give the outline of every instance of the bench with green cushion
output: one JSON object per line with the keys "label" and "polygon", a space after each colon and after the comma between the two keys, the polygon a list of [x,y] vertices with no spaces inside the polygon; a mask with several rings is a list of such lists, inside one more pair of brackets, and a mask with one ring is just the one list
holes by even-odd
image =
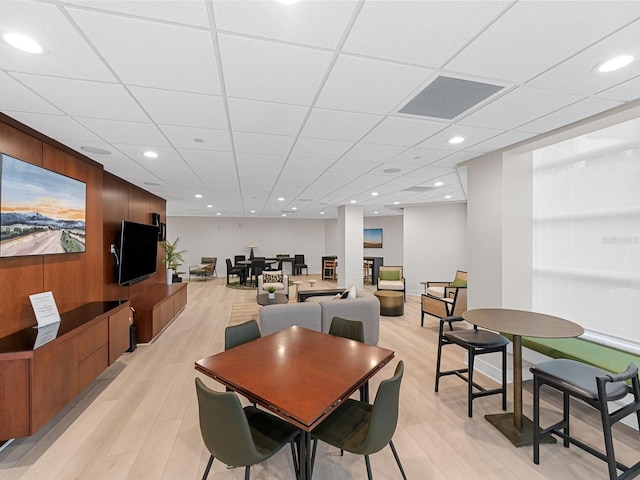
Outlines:
{"label": "bench with green cushion", "polygon": [[[569,359],[585,363],[613,373],[617,373],[625,370],[631,361],[640,367],[640,356],[604,345],[579,338],[571,338],[555,339],[528,337],[522,337],[522,346],[528,348],[555,359],[560,358]],[[509,334],[504,335],[511,338]]]}

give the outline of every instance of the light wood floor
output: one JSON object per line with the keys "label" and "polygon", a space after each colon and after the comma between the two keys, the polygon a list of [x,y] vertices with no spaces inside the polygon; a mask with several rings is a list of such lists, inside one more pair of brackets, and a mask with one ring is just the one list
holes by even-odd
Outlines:
{"label": "light wood floor", "polygon": [[[256,293],[225,288],[223,279],[190,282],[188,305],[182,313],[152,344],[141,346],[133,353],[124,355],[70,405],[33,437],[15,440],[0,453],[0,480],[201,479],[208,457],[200,436],[194,382],[194,361],[223,350],[223,329],[228,325],[233,304],[253,302]],[[405,374],[401,389],[400,417],[394,440],[408,477],[415,480],[468,479],[606,479],[606,464],[575,448],[566,449],[559,445],[543,445],[541,451],[542,464],[536,467],[531,460],[531,447],[516,448],[483,418],[484,414],[500,412],[499,397],[478,398],[474,403],[474,418],[466,416],[466,384],[454,377],[443,378],[439,395],[433,392],[436,351],[437,321],[429,318],[424,328],[420,327],[419,297],[409,296],[403,317],[381,317],[380,345],[395,350],[396,359],[371,381],[372,398],[380,380],[391,375],[398,359],[405,361]],[[363,458],[345,453],[344,458],[334,449],[320,445],[314,475],[315,480],[367,479]],[[293,479],[289,451],[285,449],[270,460],[252,468],[252,479]],[[574,410],[572,430],[597,445],[602,444],[598,418],[589,408]],[[623,426],[616,431],[619,458],[632,464],[640,455],[640,436],[628,427]],[[401,478],[389,448],[384,449],[371,457],[375,480]],[[243,469],[229,469],[215,461],[209,478],[219,480],[243,479]],[[447,347],[446,365],[462,364],[463,352],[456,347]],[[557,411],[558,399],[547,396],[553,403],[543,402],[543,417]],[[531,387],[525,385],[525,413],[531,416]],[[222,390],[213,380],[205,377],[205,382],[213,388]],[[307,288],[306,280],[315,276],[300,276]]]}

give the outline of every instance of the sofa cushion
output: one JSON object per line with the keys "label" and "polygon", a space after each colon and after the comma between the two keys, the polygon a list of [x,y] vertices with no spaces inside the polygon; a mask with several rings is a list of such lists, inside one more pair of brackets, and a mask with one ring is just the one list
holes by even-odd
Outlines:
{"label": "sofa cushion", "polygon": [[258,322],[262,335],[267,335],[286,328],[293,325],[297,325],[317,331],[321,331],[321,306],[317,303],[311,302],[309,303],[305,302],[303,303],[296,303],[269,305],[261,308],[259,312]]}
{"label": "sofa cushion", "polygon": [[378,283],[378,289],[381,290],[398,290],[403,291],[405,287],[404,288],[404,283],[402,281],[386,280],[379,280]]}

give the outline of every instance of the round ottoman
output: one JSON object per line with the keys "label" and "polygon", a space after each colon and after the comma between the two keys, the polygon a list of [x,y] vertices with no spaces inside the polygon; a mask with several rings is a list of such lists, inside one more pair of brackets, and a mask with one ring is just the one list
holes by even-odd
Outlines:
{"label": "round ottoman", "polygon": [[404,294],[401,292],[386,290],[379,290],[374,292],[374,295],[379,299],[380,305],[380,314],[384,316],[399,316],[404,314]]}

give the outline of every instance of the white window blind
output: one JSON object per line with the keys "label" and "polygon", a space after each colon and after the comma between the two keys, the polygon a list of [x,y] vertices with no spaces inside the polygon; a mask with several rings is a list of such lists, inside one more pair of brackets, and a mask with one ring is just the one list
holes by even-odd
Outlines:
{"label": "white window blind", "polygon": [[536,150],[533,157],[533,309],[579,322],[587,331],[586,336],[623,349],[640,352],[640,118]]}

